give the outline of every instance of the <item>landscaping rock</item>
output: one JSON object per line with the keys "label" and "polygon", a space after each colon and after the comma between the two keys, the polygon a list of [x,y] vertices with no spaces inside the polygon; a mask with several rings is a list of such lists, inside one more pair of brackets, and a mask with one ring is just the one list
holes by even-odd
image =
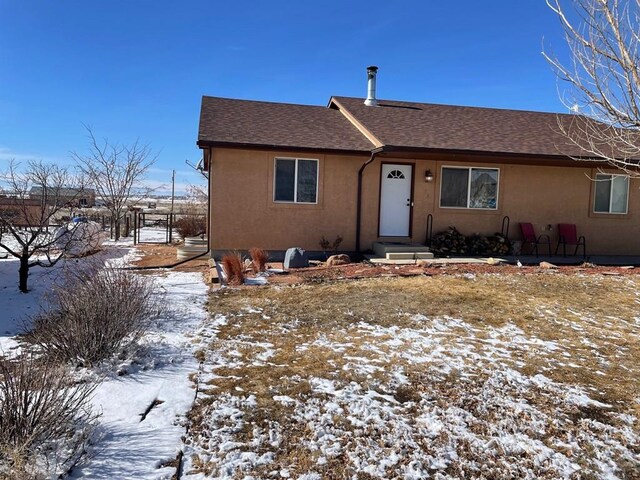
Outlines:
{"label": "landscaping rock", "polygon": [[326,263],[327,266],[330,266],[343,265],[351,263],[350,257],[348,255],[344,254],[336,254],[338,255],[333,255],[329,257]]}
{"label": "landscaping rock", "polygon": [[283,265],[285,269],[294,268],[305,268],[309,266],[309,261],[308,257],[306,253],[302,248],[295,247],[287,249]]}
{"label": "landscaping rock", "polygon": [[555,265],[551,263],[543,261],[544,262],[540,262],[539,266],[544,269],[555,269],[559,268]]}

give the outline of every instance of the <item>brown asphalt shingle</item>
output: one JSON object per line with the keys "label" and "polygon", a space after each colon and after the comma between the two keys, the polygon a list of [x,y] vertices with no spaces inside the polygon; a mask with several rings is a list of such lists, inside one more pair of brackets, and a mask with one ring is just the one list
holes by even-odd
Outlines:
{"label": "brown asphalt shingle", "polygon": [[[331,97],[330,108],[315,106],[232,99],[204,96],[202,100],[198,146],[228,146],[250,148],[303,149],[366,153],[381,145],[409,151],[523,155],[535,158],[552,156],[557,159],[590,155],[573,144],[560,130],[558,121],[571,130],[579,129],[578,119],[598,128],[611,128],[574,115],[540,112],[379,100],[379,107],[365,107],[363,98]],[[372,142],[337,109],[349,113],[373,138]],[[622,149],[616,150],[609,141],[602,148],[610,149],[610,155],[623,157]]]}
{"label": "brown asphalt shingle", "polygon": [[198,144],[203,147],[208,141],[220,146],[225,144],[263,147],[300,148],[364,152],[368,152],[374,147],[339,111],[319,106],[313,106],[220,98],[204,96],[202,100]]}
{"label": "brown asphalt shingle", "polygon": [[364,105],[364,99],[347,97],[334,97],[331,99],[349,112],[379,140],[385,145],[400,147],[440,150],[475,151],[485,152],[542,155],[580,155],[581,151],[566,138],[559,130],[558,121],[569,122],[573,117],[569,115],[551,113],[472,107],[380,100],[378,107],[368,107]]}

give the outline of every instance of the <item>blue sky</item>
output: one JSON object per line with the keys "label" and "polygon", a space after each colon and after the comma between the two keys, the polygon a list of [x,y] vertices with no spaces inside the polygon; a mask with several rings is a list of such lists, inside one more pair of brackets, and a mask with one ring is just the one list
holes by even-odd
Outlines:
{"label": "blue sky", "polygon": [[9,159],[23,160],[33,158],[70,164],[69,151],[84,152],[88,149],[83,123],[91,126],[96,135],[123,144],[139,139],[149,144],[159,157],[149,176],[150,182],[170,184],[171,170],[176,168],[178,187],[201,181],[184,162],[197,162],[200,156],[196,143],[201,95],[325,105],[331,95],[366,96],[366,65],[379,65],[378,98],[464,105],[550,111],[566,111],[558,99],[559,83],[541,54],[544,45],[562,54],[564,46],[558,21],[542,0],[374,1],[262,1],[60,0],[56,1],[0,0],[0,170]]}

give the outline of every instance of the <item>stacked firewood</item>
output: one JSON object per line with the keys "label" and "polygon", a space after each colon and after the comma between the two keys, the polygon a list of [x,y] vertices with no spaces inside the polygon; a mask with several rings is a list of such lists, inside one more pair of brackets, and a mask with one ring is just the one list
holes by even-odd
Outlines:
{"label": "stacked firewood", "polygon": [[449,227],[447,230],[434,234],[431,246],[431,250],[435,253],[443,255],[504,255],[509,253],[511,249],[511,245],[508,239],[504,236],[498,233],[490,236],[484,236],[477,234],[466,236],[462,234],[454,227]]}
{"label": "stacked firewood", "polygon": [[445,255],[452,254],[464,254],[468,253],[467,250],[466,237],[462,234],[454,227],[449,227],[447,230],[434,234],[430,248],[433,252]]}

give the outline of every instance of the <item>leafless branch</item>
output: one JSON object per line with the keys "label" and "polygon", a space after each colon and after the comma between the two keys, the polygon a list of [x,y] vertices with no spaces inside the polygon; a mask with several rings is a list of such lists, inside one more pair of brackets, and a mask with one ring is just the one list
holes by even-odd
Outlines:
{"label": "leafless branch", "polygon": [[94,426],[97,415],[91,411],[89,402],[98,383],[77,383],[66,368],[53,365],[30,354],[26,354],[12,360],[0,359],[0,477],[5,478],[49,478],[57,470],[67,471],[84,452],[89,435]]}
{"label": "leafless branch", "polygon": [[19,289],[24,292],[28,291],[27,284],[29,268],[36,265],[49,268],[59,261],[66,249],[66,245],[60,243],[49,231],[55,217],[77,203],[87,192],[81,177],[73,174],[67,169],[58,165],[34,161],[27,162],[24,166],[16,162],[12,161],[0,177],[4,185],[4,196],[0,198],[0,248],[20,260],[19,279]]}
{"label": "leafless branch", "polygon": [[66,281],[60,286],[54,287],[49,299],[49,309],[33,319],[34,329],[25,336],[26,340],[35,344],[51,359],[87,366],[92,366],[119,353],[135,343],[162,310],[162,306],[154,292],[154,283],[148,278],[123,270],[107,268],[102,265],[90,263],[83,268],[68,271]]}
{"label": "leafless branch", "polygon": [[[149,146],[136,141],[130,145],[123,145],[112,143],[108,140],[99,141],[90,127],[85,125],[89,142],[89,150],[87,154],[71,153],[79,169],[97,193],[106,203],[116,225],[121,221],[131,204],[148,195],[153,189],[143,187],[140,182],[157,157],[152,152]],[[119,229],[116,227],[116,241],[119,237]]]}
{"label": "leafless branch", "polygon": [[564,62],[557,56],[547,52],[542,53],[556,71],[560,79],[569,85],[569,90],[561,95],[561,100],[575,114],[571,120],[559,119],[559,130],[585,153],[580,159],[604,162],[633,176],[640,176],[638,161],[640,157],[640,0],[576,0],[572,2],[574,9],[567,9],[561,0],[546,0],[548,6],[557,16],[564,31],[564,37],[570,53],[570,60]]}

